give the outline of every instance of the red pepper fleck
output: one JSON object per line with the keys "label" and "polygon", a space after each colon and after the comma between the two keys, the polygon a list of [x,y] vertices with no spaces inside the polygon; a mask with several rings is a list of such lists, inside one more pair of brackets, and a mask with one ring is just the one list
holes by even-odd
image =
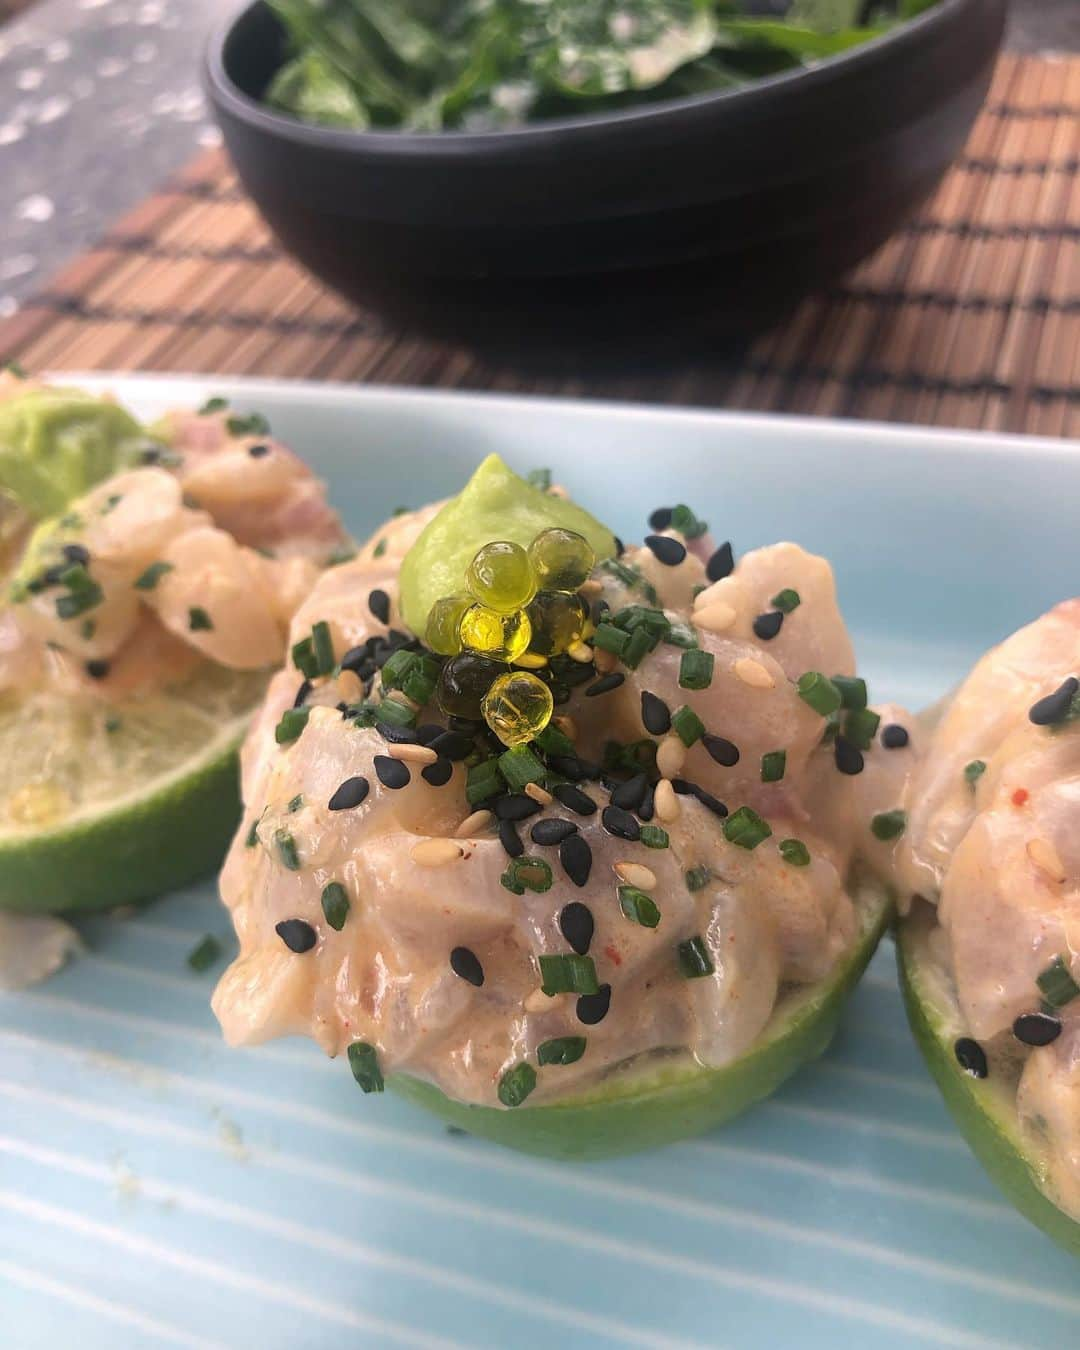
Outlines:
{"label": "red pepper fleck", "polygon": [[1015,790],[1012,796],[1012,801],[1015,806],[1020,807],[1024,806],[1029,800],[1029,793],[1027,789],[1021,787]]}
{"label": "red pepper fleck", "polygon": [[608,944],[604,949],[605,956],[616,966],[622,965],[622,958],[614,944]]}

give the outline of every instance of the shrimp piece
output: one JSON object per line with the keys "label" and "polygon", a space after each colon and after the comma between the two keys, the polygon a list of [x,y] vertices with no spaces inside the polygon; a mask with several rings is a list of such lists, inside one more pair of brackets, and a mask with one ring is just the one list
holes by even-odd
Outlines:
{"label": "shrimp piece", "polygon": [[205,526],[179,535],[165,549],[161,560],[171,568],[145,596],[165,627],[212,660],[234,669],[255,669],[281,661],[285,634],[259,557],[236,543],[226,532]]}

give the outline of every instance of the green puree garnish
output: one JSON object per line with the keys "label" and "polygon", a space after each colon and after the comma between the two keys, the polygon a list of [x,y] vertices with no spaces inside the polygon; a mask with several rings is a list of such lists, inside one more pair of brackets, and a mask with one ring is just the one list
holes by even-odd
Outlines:
{"label": "green puree garnish", "polygon": [[291,55],[270,84],[266,102],[305,121],[358,129],[370,127],[431,131],[449,128],[488,129],[729,88],[826,58],[868,40],[933,5],[937,0],[884,0],[868,6],[861,0],[788,0],[777,16],[752,14],[746,0],[441,0],[269,0],[288,35]]}

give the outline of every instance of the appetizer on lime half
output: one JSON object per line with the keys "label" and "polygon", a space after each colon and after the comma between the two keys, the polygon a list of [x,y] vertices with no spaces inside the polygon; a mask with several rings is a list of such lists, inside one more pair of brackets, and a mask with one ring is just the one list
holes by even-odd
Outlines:
{"label": "appetizer on lime half", "polygon": [[289,620],[345,536],[318,483],[294,455],[271,439],[261,419],[235,417],[217,402],[198,413],[176,413],[150,433],[111,400],[0,375],[0,777],[0,907],[31,912],[96,908],[141,899],[199,876],[219,863],[239,814],[235,752],[248,722],[283,654]]}
{"label": "appetizer on lime half", "polygon": [[491,455],[456,498],[389,521],[350,563],[324,575],[292,622],[292,667],[276,676],[244,749],[245,816],[220,881],[240,939],[240,955],[218,985],[213,1004],[228,1039],[237,1045],[300,1032],[347,1059],[364,1092],[390,1086],[463,1128],[524,1150],[576,1159],[628,1152],[705,1130],[762,1097],[829,1042],[843,999],[874,950],[890,906],[874,868],[889,857],[878,816],[900,793],[913,757],[904,713],[868,709],[827,563],[788,543],[734,558],[687,506],[658,509],[643,544],[625,550],[605,527],[558,491],[521,479]]}
{"label": "appetizer on lime half", "polygon": [[988,1171],[1022,1212],[1068,1249],[1080,1252],[1080,680],[1080,599],[1060,605],[985,655],[947,705],[908,789],[907,829],[896,850],[905,912],[898,946],[902,981],[912,1028],[959,1127]]}

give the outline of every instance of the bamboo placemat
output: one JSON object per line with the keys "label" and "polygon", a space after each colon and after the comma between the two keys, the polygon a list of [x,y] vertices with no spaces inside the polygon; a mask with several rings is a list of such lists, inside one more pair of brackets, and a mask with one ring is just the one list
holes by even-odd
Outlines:
{"label": "bamboo placemat", "polygon": [[385,328],[372,314],[350,308],[283,257],[239,189],[222,152],[207,153],[129,215],[0,329],[0,361],[16,358],[29,369],[131,369],[249,374],[587,395],[1080,436],[1080,58],[1004,57],[965,152],[921,214],[840,285],[803,303],[788,319],[735,355],[698,357],[679,369],[562,379],[501,369],[469,352]]}

